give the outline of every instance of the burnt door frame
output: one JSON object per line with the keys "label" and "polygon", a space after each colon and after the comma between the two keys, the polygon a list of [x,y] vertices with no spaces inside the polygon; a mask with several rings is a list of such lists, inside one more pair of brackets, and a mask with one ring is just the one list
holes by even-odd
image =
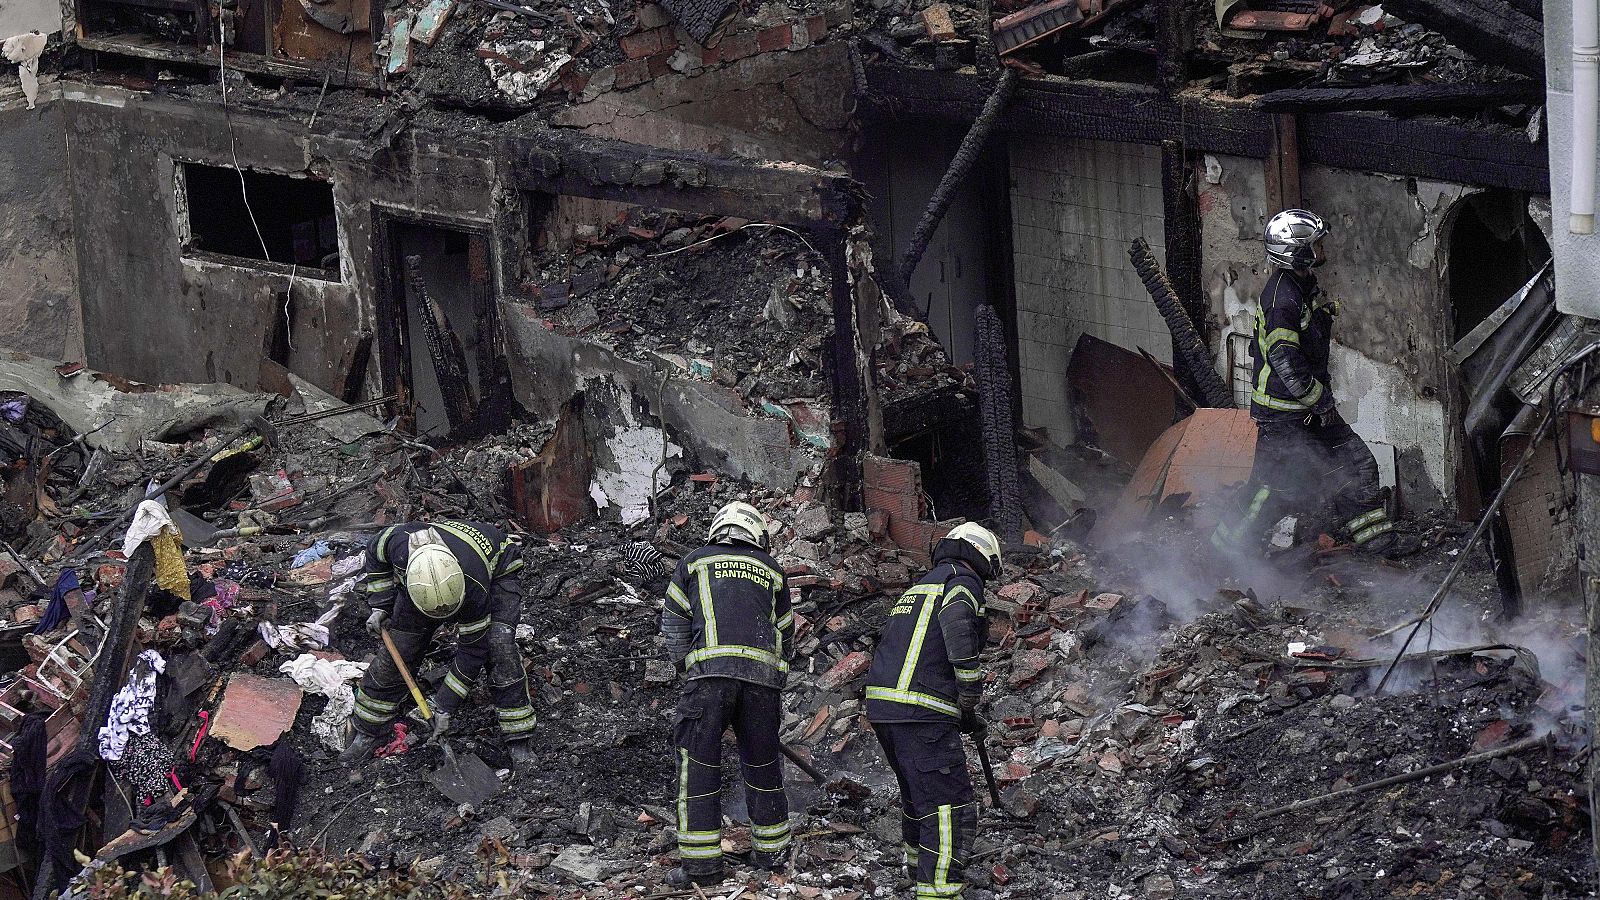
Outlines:
{"label": "burnt door frame", "polygon": [[482,287],[476,293],[474,326],[478,331],[478,400],[473,421],[451,430],[452,437],[503,429],[510,421],[512,403],[508,363],[504,352],[505,343],[497,309],[497,263],[492,223],[374,204],[372,233],[374,294],[373,300],[379,371],[384,393],[401,395],[389,404],[387,414],[400,419],[400,429],[414,433],[415,419],[411,388],[413,381],[411,345],[407,342],[406,284],[399,242],[404,227],[432,228],[466,235],[469,242],[469,270],[476,268],[475,258],[481,256],[483,271]]}

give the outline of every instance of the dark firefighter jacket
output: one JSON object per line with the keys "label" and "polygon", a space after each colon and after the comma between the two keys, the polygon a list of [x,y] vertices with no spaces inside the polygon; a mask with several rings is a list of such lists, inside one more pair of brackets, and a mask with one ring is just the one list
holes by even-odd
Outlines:
{"label": "dark firefighter jacket", "polygon": [[986,637],[983,582],[969,563],[954,556],[940,559],[932,570],[898,599],[881,633],[868,675],[865,697],[867,719],[873,723],[931,721],[947,721],[960,716],[959,695],[980,693],[985,678],[978,659]]}
{"label": "dark firefighter jacket", "polygon": [[[388,612],[395,618],[395,627],[403,627],[403,619],[424,615],[413,608],[396,610],[397,598],[403,594],[404,573],[409,556],[408,537],[431,526],[461,565],[466,581],[466,591],[462,607],[446,620],[458,623],[458,634],[464,640],[479,634],[490,626],[492,608],[499,607],[520,610],[520,585],[517,575],[524,566],[519,549],[502,530],[482,522],[441,521],[430,523],[411,523],[387,528],[370,541],[366,550],[363,580],[368,604],[373,609]],[[409,597],[403,605],[410,607]]]}
{"label": "dark firefighter jacket", "polygon": [[668,585],[660,623],[673,660],[682,660],[686,678],[727,677],[782,689],[784,684],[795,631],[786,579],[774,558],[757,548],[735,544],[714,544],[702,548],[681,559]]}
{"label": "dark firefighter jacket", "polygon": [[1310,413],[1320,414],[1333,409],[1334,399],[1328,381],[1331,334],[1335,305],[1321,300],[1314,275],[1298,276],[1291,271],[1279,269],[1270,276],[1262,293],[1256,316],[1256,330],[1251,349],[1254,373],[1251,414],[1258,422],[1305,418]]}

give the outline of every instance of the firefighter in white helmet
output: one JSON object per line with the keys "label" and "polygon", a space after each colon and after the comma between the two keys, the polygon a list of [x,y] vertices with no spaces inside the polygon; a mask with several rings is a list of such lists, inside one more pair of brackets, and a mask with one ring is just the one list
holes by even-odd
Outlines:
{"label": "firefighter in white helmet", "polygon": [[[519,542],[495,526],[480,522],[443,521],[392,526],[376,535],[367,547],[362,583],[371,612],[365,627],[376,638],[386,630],[414,675],[434,634],[447,623],[457,628],[457,652],[430,704],[434,714],[433,737],[442,737],[450,728],[450,719],[487,665],[492,699],[497,708],[500,729],[515,761],[527,761],[535,718],[521,656],[514,639],[523,601],[518,576],[524,565]],[[407,692],[404,680],[385,648],[380,647],[358,688],[348,730],[350,741],[340,760],[348,764],[366,761],[377,744],[387,739]]]}
{"label": "firefighter in white helmet", "polygon": [[733,502],[721,508],[712,521],[706,546],[681,559],[668,585],[660,621],[670,656],[686,678],[674,722],[677,828],[681,867],[668,875],[673,884],[712,884],[723,880],[720,791],[722,734],[731,725],[737,739],[752,830],[753,860],[759,868],[783,870],[791,837],[778,734],[783,714],[781,696],[792,651],[795,624],[783,570],[770,554],[770,527],[764,515],[749,503]]}
{"label": "firefighter in white helmet", "polygon": [[987,638],[983,585],[1001,574],[1001,546],[996,534],[974,522],[957,525],[933,547],[933,569],[899,597],[881,631],[866,682],[865,713],[896,776],[901,795],[903,862],[920,898],[960,897],[965,886],[963,874],[976,830],[977,808],[960,733],[981,735],[986,726],[978,711],[984,679],[979,657]]}

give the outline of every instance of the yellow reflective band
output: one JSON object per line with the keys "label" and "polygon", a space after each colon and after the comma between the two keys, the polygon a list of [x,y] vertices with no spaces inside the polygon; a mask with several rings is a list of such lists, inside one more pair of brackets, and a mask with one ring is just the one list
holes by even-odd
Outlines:
{"label": "yellow reflective band", "polygon": [[681,835],[688,826],[687,820],[688,782],[688,766],[689,758],[686,749],[679,748],[679,790],[677,806],[677,827]]}
{"label": "yellow reflective band", "polygon": [[958,602],[966,602],[977,615],[983,616],[984,612],[979,602],[969,589],[963,586],[956,586],[944,595],[944,606],[949,606]]}
{"label": "yellow reflective band", "polygon": [[722,850],[719,843],[711,847],[689,846],[680,846],[679,850],[680,858],[687,859],[713,859],[722,857]]}
{"label": "yellow reflective band", "polygon": [[984,674],[981,668],[973,668],[969,669],[959,668],[954,669],[957,680],[963,682],[976,682],[984,680]]}
{"label": "yellow reflective band", "polygon": [[953,855],[954,839],[952,809],[949,805],[938,806],[939,848],[939,856],[935,871],[934,887],[945,888],[951,886],[948,878]]}
{"label": "yellow reflective band", "polygon": [[488,628],[491,623],[491,616],[487,616],[470,623],[466,623],[458,626],[458,634],[462,636],[467,636],[474,635]]}
{"label": "yellow reflective band", "polygon": [[779,839],[769,840],[758,838],[753,838],[752,841],[753,848],[760,851],[771,852],[781,851],[790,845],[791,839],[790,835],[786,835]]}
{"label": "yellow reflective band", "polygon": [[499,573],[502,575],[510,575],[516,573],[525,567],[525,563],[520,557],[507,566],[504,570]]}
{"label": "yellow reflective band", "polygon": [[464,699],[468,696],[470,686],[455,674],[454,670],[447,672],[444,683],[447,688],[458,697]]}
{"label": "yellow reflective band", "polygon": [[712,843],[719,842],[721,838],[721,829],[705,831],[680,831],[677,835],[677,841],[681,844],[685,843],[696,844]]}
{"label": "yellow reflective band", "polygon": [[1261,340],[1262,350],[1264,354],[1279,343],[1285,343],[1300,346],[1300,334],[1294,330],[1287,328],[1277,328],[1269,333]]}
{"label": "yellow reflective band", "polygon": [[789,612],[782,617],[774,624],[779,629],[784,629],[793,624],[794,618],[793,613]]}
{"label": "yellow reflective band", "polygon": [[357,703],[354,709],[355,715],[365,721],[380,725],[385,724],[393,718],[393,713],[370,712],[367,708]]}
{"label": "yellow reflective band", "polygon": [[758,825],[752,825],[752,833],[757,836],[766,837],[777,837],[777,836],[790,833],[791,826],[786,820],[785,822],[773,825],[764,826]]}
{"label": "yellow reflective band", "polygon": [[385,578],[378,580],[372,580],[365,583],[365,590],[368,594],[385,592],[394,589],[396,585],[395,579],[391,578]]}
{"label": "yellow reflective band", "polygon": [[710,659],[730,657],[747,659],[763,663],[783,672],[788,672],[789,664],[773,652],[757,648],[735,645],[719,645],[706,647],[689,653],[685,659],[685,666],[690,667]]}
{"label": "yellow reflective band", "polygon": [[898,691],[907,692],[910,687],[925,639],[934,604],[930,600],[925,594],[907,653],[896,686]]}
{"label": "yellow reflective band", "polygon": [[391,711],[398,709],[398,701],[383,701],[372,697],[368,694],[358,688],[355,699],[356,704],[365,704],[376,710]]}
{"label": "yellow reflective band", "polygon": [[377,540],[375,554],[379,562],[388,563],[387,544],[392,535],[399,526],[391,526],[381,532]]}
{"label": "yellow reflective band", "polygon": [[716,645],[718,641],[718,634],[714,603],[711,595],[709,569],[700,568],[697,575],[699,598],[704,625],[705,642],[709,645]]}
{"label": "yellow reflective band", "polygon": [[1271,409],[1282,411],[1304,411],[1310,409],[1310,405],[1296,401],[1284,401],[1273,397],[1261,390],[1256,390],[1252,396],[1252,400],[1258,405]]}
{"label": "yellow reflective band", "polygon": [[765,574],[774,582],[781,581],[783,576],[780,572],[751,557],[737,554],[718,554],[700,558],[688,564],[689,571],[704,571],[720,563],[727,564],[737,564]]}
{"label": "yellow reflective band", "polygon": [[533,717],[534,712],[530,706],[500,710],[496,711],[501,722]]}
{"label": "yellow reflective band", "polygon": [[669,583],[667,589],[667,596],[671,599],[686,613],[692,616],[692,606],[686,595],[678,585],[674,583]]}
{"label": "yellow reflective band", "polygon": [[1345,527],[1352,532],[1357,531],[1369,525],[1386,518],[1386,512],[1383,508],[1379,508],[1353,518],[1346,523]]}
{"label": "yellow reflective band", "polygon": [[960,713],[958,706],[934,696],[918,692],[881,687],[868,686],[865,693],[865,699],[899,703],[924,707],[958,717]]}
{"label": "yellow reflective band", "polygon": [[1353,539],[1356,544],[1364,544],[1381,535],[1392,531],[1393,527],[1392,523],[1385,521],[1353,534]]}

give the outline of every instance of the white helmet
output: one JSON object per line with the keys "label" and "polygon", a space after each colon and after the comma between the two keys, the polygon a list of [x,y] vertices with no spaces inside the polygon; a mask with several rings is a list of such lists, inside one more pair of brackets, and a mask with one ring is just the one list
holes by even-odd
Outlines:
{"label": "white helmet", "polygon": [[1309,268],[1322,264],[1314,248],[1315,243],[1329,233],[1329,228],[1323,219],[1314,213],[1300,209],[1291,209],[1280,212],[1270,219],[1265,228],[1266,259],[1274,266],[1286,269]]}
{"label": "white helmet", "polygon": [[444,543],[436,530],[430,527],[411,534],[408,539],[409,554],[404,577],[406,591],[414,606],[425,615],[437,619],[447,618],[461,608],[465,595],[465,575],[458,560]]}
{"label": "white helmet", "polygon": [[711,542],[738,541],[758,548],[764,551],[770,549],[771,539],[767,520],[762,513],[753,506],[745,502],[735,501],[725,505],[716,513],[709,530],[708,537]]}
{"label": "white helmet", "polygon": [[964,541],[978,551],[981,556],[988,561],[990,569],[990,578],[997,577],[1001,571],[1001,547],[999,539],[991,530],[972,522],[966,522],[958,525],[945,535],[945,539]]}

